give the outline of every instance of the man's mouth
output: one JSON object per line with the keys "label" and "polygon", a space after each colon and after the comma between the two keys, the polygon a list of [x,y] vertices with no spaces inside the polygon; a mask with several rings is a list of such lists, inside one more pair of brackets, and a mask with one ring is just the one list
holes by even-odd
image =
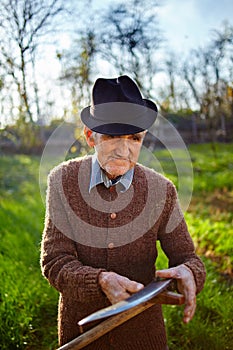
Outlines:
{"label": "man's mouth", "polygon": [[132,161],[128,158],[116,157],[112,157],[107,160],[109,161],[125,161],[130,162]]}

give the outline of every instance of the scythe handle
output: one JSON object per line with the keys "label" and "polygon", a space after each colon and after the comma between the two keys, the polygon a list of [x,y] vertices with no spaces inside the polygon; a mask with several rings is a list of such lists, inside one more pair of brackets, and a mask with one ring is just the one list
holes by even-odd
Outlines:
{"label": "scythe handle", "polygon": [[168,291],[164,291],[152,299],[137,306],[133,308],[119,314],[111,317],[102,322],[93,328],[87,331],[79,336],[68,343],[58,348],[57,350],[78,350],[83,348],[118,326],[137,315],[155,304],[160,304],[179,305],[184,304],[184,296],[180,294]]}

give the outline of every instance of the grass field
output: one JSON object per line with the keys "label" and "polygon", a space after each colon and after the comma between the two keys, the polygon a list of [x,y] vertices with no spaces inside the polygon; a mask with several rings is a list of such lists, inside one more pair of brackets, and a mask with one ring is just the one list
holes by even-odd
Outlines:
{"label": "grass field", "polygon": [[[39,265],[39,250],[44,217],[44,207],[41,199],[38,182],[38,170],[40,158],[21,156],[0,157],[0,220],[1,224],[0,235],[0,346],[1,350],[27,349],[44,350],[55,349],[57,345],[57,333],[56,326],[58,293],[42,278]],[[207,281],[204,289],[198,297],[198,305],[195,317],[188,326],[182,324],[182,307],[164,306],[164,314],[168,334],[170,350],[202,350],[210,348],[214,350],[223,350],[232,349],[233,339],[233,323],[232,319],[233,311],[232,283],[233,233],[233,187],[232,180],[233,158],[233,145],[218,144],[214,154],[210,145],[197,145],[190,148],[194,177],[194,189],[191,202],[188,210],[185,214],[188,225],[199,254],[205,263],[207,270]],[[169,154],[164,151],[158,151],[155,156],[161,162],[164,173],[177,184],[177,171],[169,160]],[[164,255],[160,251],[159,267],[163,268],[166,263]]]}

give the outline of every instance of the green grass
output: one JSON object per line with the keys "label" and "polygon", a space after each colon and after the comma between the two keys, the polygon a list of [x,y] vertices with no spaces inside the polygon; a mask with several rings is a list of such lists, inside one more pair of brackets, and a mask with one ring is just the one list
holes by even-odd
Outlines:
{"label": "green grass", "polygon": [[177,306],[163,306],[164,313],[168,336],[170,350],[190,350],[188,349],[204,350],[208,349],[215,350],[232,350],[233,330],[233,325],[232,316],[233,312],[232,299],[232,288],[222,275],[217,274],[214,268],[209,260],[205,259],[204,260],[207,270],[207,278],[205,286],[203,290],[197,297],[197,309],[193,320],[187,325],[183,324],[182,319],[183,307]]}
{"label": "green grass", "polygon": [[[57,330],[56,326],[58,293],[48,285],[41,275],[39,263],[41,233],[43,228],[44,208],[40,195],[38,178],[39,158],[22,156],[0,157],[0,220],[1,224],[0,237],[0,348],[4,350],[25,349],[42,350],[55,349],[57,345]],[[168,336],[170,350],[198,350],[210,348],[216,350],[232,349],[233,340],[232,325],[233,306],[232,291],[233,203],[232,172],[233,145],[216,145],[216,155],[210,145],[197,145],[190,148],[192,164],[194,171],[194,189],[191,203],[188,210],[185,214],[187,222],[198,252],[204,261],[207,269],[207,279],[204,290],[198,296],[196,313],[194,319],[187,326],[182,323],[182,306],[164,306],[164,313]],[[167,151],[156,151],[156,157],[151,160],[153,166],[158,167],[177,184],[177,169],[171,156]],[[165,257],[160,250],[158,268],[164,268],[167,262]],[[184,162],[181,154],[176,153],[178,161]],[[186,179],[189,184],[191,179]]]}
{"label": "green grass", "polygon": [[[232,274],[233,252],[233,185],[232,177],[233,159],[233,144],[216,144],[214,154],[211,145],[207,144],[203,145],[192,145],[189,150],[192,161],[193,173],[193,178],[186,179],[186,183],[191,184],[193,181],[192,199],[185,216],[191,234],[198,249],[198,252],[212,259],[212,261],[219,270],[227,273]],[[165,150],[155,152],[155,157],[160,163],[165,175],[173,181],[178,188],[179,181],[176,164],[177,160],[172,158],[169,152]],[[179,157],[176,159],[182,159],[188,167],[190,165],[187,159]],[[186,177],[186,174],[179,175]]]}
{"label": "green grass", "polygon": [[25,349],[51,349],[56,343],[57,294],[41,276],[39,265],[39,248],[43,223],[44,210],[41,200],[38,185],[38,159],[30,158],[26,156],[16,156],[14,157],[1,157],[0,188],[0,220],[1,224],[0,239],[0,274],[1,278],[0,291],[0,347],[2,350]]}
{"label": "green grass", "polygon": [[[215,155],[211,145],[199,145],[191,146],[189,150],[191,156],[194,174],[192,200],[188,210],[185,215],[189,230],[197,249],[205,264],[207,271],[207,278],[204,289],[197,297],[197,309],[194,319],[187,325],[182,324],[182,317],[183,307],[177,306],[163,306],[170,350],[204,350],[208,348],[215,350],[232,350],[233,338],[233,293],[232,283],[233,272],[232,268],[233,258],[233,184],[232,179],[233,157],[233,144],[217,144]],[[168,152],[164,150],[156,152],[156,157],[160,162],[165,173],[177,186],[178,180],[177,171],[173,160]],[[158,265],[161,269],[167,264],[167,260],[160,248]]]}
{"label": "green grass", "polygon": [[233,144],[215,144],[213,152],[213,147],[210,143],[205,145],[199,145],[191,146],[190,150],[193,162],[194,171],[195,179],[195,192],[208,192],[216,190],[214,189],[223,190],[228,190],[232,191],[233,187],[232,179],[233,163]]}

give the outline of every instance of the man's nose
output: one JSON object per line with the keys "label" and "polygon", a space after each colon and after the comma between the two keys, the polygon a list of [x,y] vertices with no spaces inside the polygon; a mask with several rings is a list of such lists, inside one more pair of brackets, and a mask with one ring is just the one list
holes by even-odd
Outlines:
{"label": "man's nose", "polygon": [[122,157],[127,158],[129,155],[130,150],[129,149],[129,143],[127,139],[122,139],[124,138],[120,139],[119,140],[119,141],[117,145],[116,150],[115,150],[117,155],[120,157]]}

